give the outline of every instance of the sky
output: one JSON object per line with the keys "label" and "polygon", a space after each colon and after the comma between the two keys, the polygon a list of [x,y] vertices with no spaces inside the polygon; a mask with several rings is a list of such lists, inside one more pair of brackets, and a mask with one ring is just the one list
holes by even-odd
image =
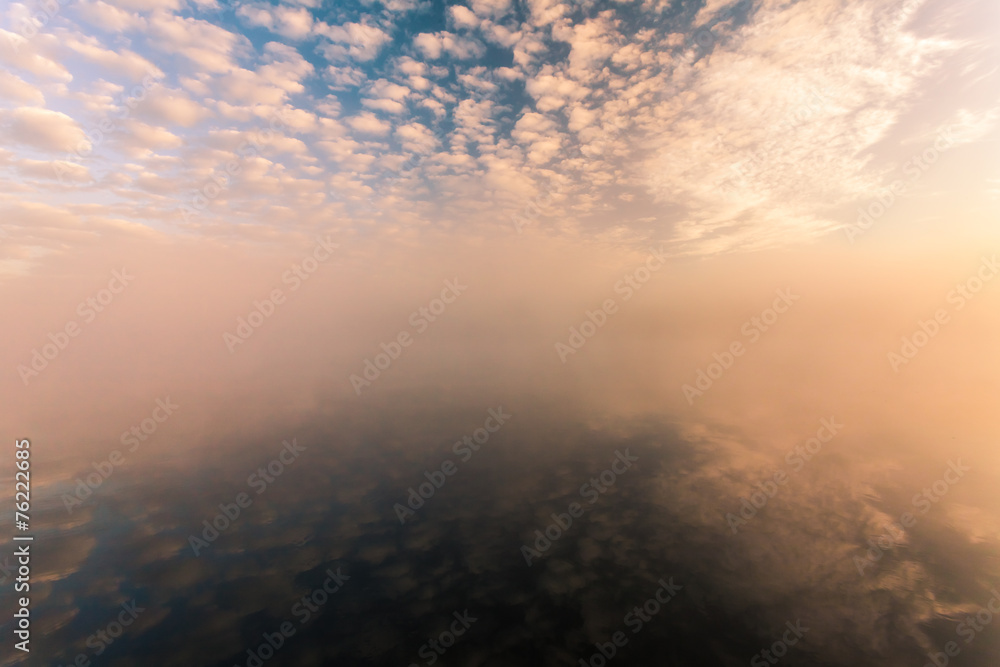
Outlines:
{"label": "sky", "polygon": [[[988,3],[900,2],[577,2],[485,0],[467,5],[435,2],[330,3],[98,2],[6,3],[0,40],[3,206],[7,271],[24,270],[31,259],[98,235],[272,241],[321,229],[349,237],[414,238],[429,229],[472,235],[529,228],[622,244],[667,243],[675,256],[777,247],[841,233],[896,178],[919,179],[922,211],[961,201],[963,215],[984,221],[995,208],[999,171],[995,156],[1000,78],[997,68],[996,9]],[[962,161],[975,178],[945,177],[942,168],[912,162],[937,142],[945,155]]]}
{"label": "sky", "polygon": [[[81,425],[136,408],[162,391],[211,388],[204,412],[244,391],[266,404],[302,392],[301,409],[318,404],[313,388],[328,383],[363,401],[350,377],[452,278],[474,285],[451,312],[465,308],[472,327],[441,348],[448,317],[421,339],[427,361],[399,374],[444,388],[477,382],[475,363],[501,363],[500,376],[576,372],[597,362],[591,382],[600,387],[602,374],[629,381],[630,348],[645,341],[672,358],[646,393],[681,398],[682,378],[702,365],[689,344],[711,349],[777,289],[815,282],[831,303],[851,305],[834,327],[809,333],[833,342],[869,338],[883,354],[923,316],[945,302],[949,289],[995,249],[1000,180],[1000,47],[995,38],[1000,9],[987,2],[609,3],[526,2],[277,4],[101,1],[5,6],[0,46],[0,207],[2,304],[11,322],[2,389],[38,429],[77,428],[75,448],[104,437]],[[569,329],[610,296],[622,307],[589,348],[568,354]],[[250,340],[232,343],[240,322],[277,288],[287,299]],[[616,285],[652,254],[666,266],[628,304]],[[42,372],[30,365],[35,354],[72,320],[84,331]],[[136,278],[101,311],[85,306],[123,270]],[[76,422],[54,423],[44,415],[52,404],[76,416]],[[441,358],[461,350],[478,361],[459,368]],[[620,335],[607,363],[591,350]],[[994,356],[973,346],[964,351],[991,364]],[[640,391],[614,409],[646,402]],[[307,260],[314,274],[287,274]],[[538,350],[545,362],[523,363]],[[292,367],[312,378],[301,384]]]}

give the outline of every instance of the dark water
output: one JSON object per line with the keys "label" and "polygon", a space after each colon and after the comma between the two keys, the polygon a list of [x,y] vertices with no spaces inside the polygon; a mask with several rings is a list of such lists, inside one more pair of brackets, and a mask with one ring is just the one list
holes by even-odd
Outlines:
{"label": "dark water", "polygon": [[[73,488],[68,480],[38,506],[33,581],[33,649],[27,664],[162,665],[649,665],[924,665],[951,640],[961,649],[949,664],[981,666],[1000,664],[996,628],[987,623],[967,642],[957,629],[963,604],[973,610],[986,606],[997,557],[928,513],[860,573],[854,557],[866,558],[867,539],[882,534],[874,513],[898,516],[909,507],[909,493],[883,488],[876,497],[850,474],[851,463],[833,455],[793,476],[735,535],[726,519],[765,474],[730,466],[727,451],[710,438],[692,438],[659,416],[601,421],[569,418],[511,404],[501,407],[510,417],[475,450],[453,444],[475,433],[501,405],[402,412],[372,409],[257,437],[257,442],[226,442],[116,471],[107,484],[68,514],[58,494]],[[252,502],[196,556],[189,540],[242,492]],[[292,439],[298,447],[266,485],[248,478],[279,455]],[[402,511],[410,491],[429,479],[441,484],[411,515]],[[129,621],[116,639],[116,619]],[[535,541],[548,526],[551,542]]]}

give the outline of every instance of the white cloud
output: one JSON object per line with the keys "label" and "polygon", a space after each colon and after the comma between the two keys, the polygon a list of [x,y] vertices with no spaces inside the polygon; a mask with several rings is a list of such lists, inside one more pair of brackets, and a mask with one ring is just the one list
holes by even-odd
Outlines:
{"label": "white cloud", "polygon": [[63,160],[43,161],[30,159],[17,160],[16,167],[22,175],[45,180],[55,180],[82,183],[91,181],[92,177],[87,168],[83,165]]}
{"label": "white cloud", "polygon": [[454,26],[458,28],[466,28],[475,29],[480,25],[481,19],[474,13],[466,7],[461,5],[453,5],[448,8],[448,14]]}
{"label": "white cloud", "polygon": [[348,118],[347,121],[351,128],[363,134],[382,136],[386,135],[391,128],[390,124],[380,119],[372,113],[368,112],[364,112],[358,115]]}
{"label": "white cloud", "polygon": [[151,15],[148,28],[149,44],[160,51],[171,54],[179,54],[196,64],[200,69],[215,73],[226,73],[236,66],[236,56],[243,52],[249,52],[251,45],[247,38],[203,20],[182,17],[162,12],[156,12]]}
{"label": "white cloud", "polygon": [[494,70],[496,74],[507,81],[519,80],[524,78],[524,74],[520,71],[514,68],[505,67],[501,67]]}
{"label": "white cloud", "polygon": [[125,76],[135,82],[141,81],[145,77],[161,78],[164,74],[161,70],[148,60],[136,53],[127,49],[108,50],[102,47],[96,38],[70,34],[61,36],[61,40],[64,45],[90,62],[100,65],[113,73]]}
{"label": "white cloud", "polygon": [[40,105],[44,104],[44,96],[41,91],[14,74],[6,71],[0,70],[0,98],[6,98],[21,103],[35,105]]}
{"label": "white cloud", "polygon": [[367,98],[362,100],[362,105],[370,109],[397,114],[402,114],[406,109],[405,105],[393,99],[371,99]]}
{"label": "white cloud", "polygon": [[336,90],[342,90],[349,87],[360,87],[366,79],[366,75],[361,69],[348,66],[338,66],[330,65],[325,72],[326,78],[334,85],[330,86]]}
{"label": "white cloud", "polygon": [[135,29],[142,29],[146,24],[145,19],[137,13],[127,11],[109,4],[101,0],[92,1],[88,0],[81,0],[74,4],[75,13],[85,22],[99,29],[114,32],[122,32]]}
{"label": "white cloud", "polygon": [[414,59],[408,56],[399,56],[394,62],[395,66],[401,73],[412,76],[426,76],[430,68],[426,63]]}
{"label": "white cloud", "polygon": [[455,129],[450,136],[453,148],[458,147],[464,147],[469,142],[489,147],[495,143],[496,123],[493,117],[496,110],[494,103],[489,100],[481,100],[465,99],[460,101],[454,111]]}
{"label": "white cloud", "polygon": [[499,18],[506,14],[510,9],[511,5],[511,0],[471,0],[472,8],[477,15],[487,18]]}
{"label": "white cloud", "polygon": [[371,97],[396,100],[403,100],[412,93],[407,87],[396,84],[384,79],[378,79],[371,84],[364,93]]}
{"label": "white cloud", "polygon": [[741,0],[706,0],[705,4],[698,12],[693,21],[693,25],[700,26],[716,16],[724,8],[738,4]]}
{"label": "white cloud", "polygon": [[246,104],[261,104],[274,105],[282,103],[286,98],[291,87],[291,92],[299,92],[304,89],[294,78],[281,76],[282,69],[265,66],[258,72],[238,68],[225,75],[216,78],[213,85],[213,92],[229,103]]}
{"label": "white cloud", "polygon": [[597,115],[594,111],[581,106],[574,106],[571,111],[569,118],[568,129],[575,132],[579,132],[593,124]]}
{"label": "white cloud", "polygon": [[570,71],[574,77],[583,80],[588,80],[601,70],[600,65],[614,54],[618,47],[617,43],[621,38],[617,31],[616,22],[605,12],[596,18],[588,19],[582,23],[574,25],[565,24],[553,29],[553,38],[570,43],[571,47],[569,58]]}
{"label": "white cloud", "polygon": [[522,39],[523,33],[520,31],[513,31],[504,26],[487,21],[483,24],[483,32],[487,40],[505,48],[509,48],[515,45]]}
{"label": "white cloud", "polygon": [[74,119],[64,113],[36,107],[24,107],[18,109],[3,111],[0,117],[4,121],[8,141],[24,144],[44,151],[57,152],[70,152],[78,148],[85,149],[91,146],[82,129]]}
{"label": "white cloud", "polygon": [[59,45],[58,41],[54,36],[47,34],[37,34],[29,40],[21,35],[0,29],[0,62],[44,78],[65,82],[71,81],[72,77],[67,69],[59,62],[56,55]]}
{"label": "white cloud", "polygon": [[430,153],[435,150],[439,143],[432,130],[418,123],[410,123],[396,128],[395,135],[405,149],[412,152],[424,154]]}
{"label": "white cloud", "polygon": [[349,23],[341,25],[330,25],[323,23],[317,23],[315,29],[316,33],[329,39],[333,44],[319,47],[330,60],[342,60],[349,57],[362,62],[374,59],[385,44],[391,41],[391,37],[380,28],[362,23]]}
{"label": "white cloud", "polygon": [[424,56],[432,59],[436,59],[440,57],[443,51],[443,44],[441,39],[435,33],[420,33],[414,38],[413,42],[415,46]]}
{"label": "white cloud", "polygon": [[[977,142],[985,137],[996,128],[1000,119],[1000,105],[994,105],[993,107],[977,111],[963,108],[957,110],[954,115],[946,124],[948,135],[954,146]],[[935,137],[931,137],[928,141],[933,141]]]}
{"label": "white cloud", "polygon": [[486,93],[494,92],[499,89],[496,84],[489,80],[488,71],[485,67],[473,67],[466,73],[459,73],[457,78],[462,85],[471,90],[477,90]]}
{"label": "white cloud", "polygon": [[430,109],[438,119],[444,118],[447,113],[446,107],[437,100],[430,98],[424,98],[419,103],[420,106]]}
{"label": "white cloud", "polygon": [[366,98],[362,100],[362,104],[368,108],[398,114],[402,113],[407,109],[403,101],[412,94],[410,89],[404,86],[393,83],[385,79],[379,79],[368,86],[365,92]]}
{"label": "white cloud", "polygon": [[414,46],[426,57],[432,59],[437,59],[446,53],[458,59],[466,59],[481,57],[485,54],[485,48],[481,43],[474,39],[458,36],[446,31],[434,33],[421,33],[416,36],[413,41]]}
{"label": "white cloud", "polygon": [[116,7],[129,10],[144,11],[148,12],[159,9],[175,11],[181,9],[183,3],[182,0],[110,0],[110,4]]}
{"label": "white cloud", "polygon": [[[730,41],[716,44],[710,59],[677,64],[671,80],[658,83],[665,97],[640,120],[649,128],[669,126],[672,131],[657,138],[656,157],[640,166],[657,198],[685,205],[689,213],[676,229],[677,239],[687,244],[688,252],[760,247],[810,238],[841,225],[826,214],[827,208],[872,196],[883,186],[884,169],[869,166],[873,148],[887,138],[909,107],[912,91],[934,68],[949,45],[936,37],[918,38],[897,22],[880,23],[874,19],[886,4],[878,0],[843,5],[833,2],[799,4],[762,11]],[[808,40],[808,50],[798,42]]]}
{"label": "white cloud", "polygon": [[290,39],[299,40],[306,38],[313,32],[313,20],[311,12],[303,7],[290,7],[283,5],[274,6],[261,3],[254,3],[240,6],[237,10],[236,14],[250,25],[268,29]]}
{"label": "white cloud", "polygon": [[555,21],[570,13],[570,8],[568,4],[557,0],[527,0],[527,4],[530,11],[530,24],[536,27],[543,27],[551,24]]}
{"label": "white cloud", "polygon": [[137,153],[164,148],[177,148],[183,146],[184,142],[180,137],[163,127],[150,125],[134,119],[129,119],[124,126],[120,141],[126,146]]}
{"label": "white cloud", "polygon": [[145,100],[139,103],[136,108],[136,115],[149,119],[159,123],[189,127],[212,115],[211,111],[191,99],[179,89],[169,89],[163,86],[159,86],[151,91]]}
{"label": "white cloud", "polygon": [[526,90],[537,102],[538,109],[542,111],[548,111],[562,107],[569,102],[577,102],[590,95],[590,89],[581,85],[576,81],[561,74],[550,67],[546,67],[537,75],[527,80],[525,86]]}

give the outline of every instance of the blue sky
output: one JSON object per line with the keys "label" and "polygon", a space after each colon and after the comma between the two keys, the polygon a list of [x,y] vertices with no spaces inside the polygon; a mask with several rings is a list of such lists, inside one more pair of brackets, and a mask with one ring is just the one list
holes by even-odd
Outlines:
{"label": "blue sky", "polygon": [[[736,2],[476,0],[467,4],[413,1],[333,3],[310,0],[218,3],[213,0],[87,0],[82,2],[7,4],[0,37],[0,166],[8,181],[0,195],[13,251],[23,257],[50,251],[74,234],[177,234],[268,238],[320,227],[350,234],[412,235],[422,229],[513,229],[512,216],[543,200],[547,204],[530,225],[547,231],[622,242],[668,242],[679,255],[750,249],[819,238],[855,222],[856,209],[879,195],[906,162],[951,129],[950,150],[964,147],[976,178],[966,184],[983,205],[995,207],[998,98],[995,8],[919,0],[850,2]],[[965,200],[969,193],[927,177],[921,184],[921,196]]]}

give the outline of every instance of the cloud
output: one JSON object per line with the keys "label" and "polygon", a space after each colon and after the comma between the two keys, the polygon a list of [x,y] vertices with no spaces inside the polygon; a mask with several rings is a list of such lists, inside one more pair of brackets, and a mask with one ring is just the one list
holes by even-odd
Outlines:
{"label": "cloud", "polygon": [[147,76],[160,79],[164,73],[148,60],[134,52],[127,49],[109,50],[100,46],[100,41],[94,38],[76,35],[70,35],[63,38],[62,42],[65,46],[81,56],[87,61],[98,64],[115,74],[123,75],[136,82],[140,81]]}
{"label": "cloud", "polygon": [[47,109],[34,107],[25,107],[3,112],[1,117],[5,123],[7,140],[21,143],[47,152],[70,152],[78,147],[89,148],[90,143],[81,127],[74,119],[63,113]]}
{"label": "cloud", "polygon": [[569,102],[578,102],[590,95],[590,89],[582,85],[572,78],[555,72],[550,68],[544,68],[541,73],[527,80],[525,86],[526,91],[535,98],[539,111],[550,111],[564,106]]}
{"label": "cloud", "polygon": [[569,59],[570,71],[576,79],[589,80],[602,70],[600,65],[619,49],[619,37],[614,20],[602,15],[572,26],[564,24],[553,29],[553,37],[571,44]]}
{"label": "cloud", "polygon": [[569,4],[556,0],[527,0],[527,4],[530,12],[530,24],[536,27],[543,27],[551,24],[571,12]]}
{"label": "cloud", "polygon": [[273,6],[260,3],[244,4],[237,9],[236,14],[248,24],[253,26],[266,28],[290,39],[299,40],[304,39],[312,33],[313,27],[313,18],[311,12],[307,9],[302,7],[294,8],[283,5]]}
{"label": "cloud", "polygon": [[44,96],[41,91],[14,74],[6,71],[0,71],[0,98],[7,98],[22,103],[34,105],[40,105],[44,104]]}
{"label": "cloud", "polygon": [[908,32],[902,22],[878,22],[884,2],[871,1],[842,6],[832,2],[764,8],[727,40],[721,32],[710,59],[678,62],[669,81],[658,84],[664,100],[653,104],[649,125],[667,123],[673,131],[658,138],[657,156],[642,164],[651,190],[660,201],[683,203],[689,214],[676,230],[678,240],[687,248],[709,252],[738,248],[751,248],[812,238],[840,225],[823,211],[830,206],[872,196],[882,186],[885,170],[870,167],[871,151],[885,140],[909,108],[911,94],[937,65],[950,44],[935,37],[920,38]]}
{"label": "cloud", "polygon": [[739,4],[740,0],[707,0],[698,12],[692,22],[694,26],[700,26],[706,23],[724,8]]}
{"label": "cloud", "polygon": [[134,119],[129,119],[123,128],[121,141],[134,151],[145,152],[165,148],[178,148],[183,146],[184,142],[182,138],[163,127],[146,124]]}
{"label": "cloud", "polygon": [[22,175],[44,180],[57,180],[62,181],[66,180],[81,183],[92,181],[92,177],[87,167],[78,163],[62,160],[44,161],[29,159],[24,159],[16,162],[16,167]]}
{"label": "cloud", "polygon": [[466,7],[461,5],[453,5],[448,8],[448,14],[454,26],[458,28],[468,28],[473,29],[478,27],[482,20],[474,13]]}
{"label": "cloud", "polygon": [[369,108],[399,114],[404,112],[406,108],[402,101],[411,94],[411,90],[407,87],[396,84],[384,79],[379,79],[368,86],[365,92],[366,98],[362,100],[362,104]]}
{"label": "cloud", "polygon": [[406,110],[406,106],[398,101],[390,99],[362,99],[362,105],[367,108],[379,111],[396,114],[403,114]]}
{"label": "cloud", "polygon": [[46,34],[36,34],[30,40],[19,34],[9,32],[0,28],[0,62],[25,71],[40,77],[65,82],[71,81],[72,77],[67,69],[59,62],[56,53],[58,49],[58,41],[54,36]]}
{"label": "cloud", "polygon": [[140,30],[146,26],[145,18],[136,13],[127,11],[107,3],[102,0],[83,0],[74,4],[74,12],[86,23],[101,30],[112,32],[124,32],[128,30]]}
{"label": "cloud", "polygon": [[215,79],[215,88],[220,97],[229,103],[256,105],[257,104],[275,105],[285,101],[288,92],[255,72],[241,68],[237,68],[225,75],[220,76]]}
{"label": "cloud", "polygon": [[[991,108],[976,110],[961,108],[956,111],[954,117],[946,121],[946,130],[954,145],[960,145],[974,143],[984,138],[997,127],[1000,119],[1000,104],[994,104]],[[935,136],[924,139],[932,142]]]}
{"label": "cloud", "polygon": [[139,11],[168,10],[175,11],[181,9],[184,0],[111,0],[110,4],[119,8]]}
{"label": "cloud", "polygon": [[423,125],[416,123],[411,123],[398,127],[395,131],[395,135],[405,149],[412,152],[424,154],[433,152],[439,144],[438,140],[433,131]]}
{"label": "cloud", "polygon": [[258,69],[258,74],[266,80],[290,93],[299,93],[304,91],[304,87],[301,82],[315,71],[314,66],[309,62],[295,49],[289,46],[275,42],[268,42],[264,48],[265,54],[269,62]]}
{"label": "cloud", "polygon": [[[438,152],[413,170],[415,182],[429,183],[445,214],[509,196],[504,186],[526,193],[559,179],[573,215],[591,227],[578,233],[645,234],[675,239],[684,252],[709,252],[813,238],[837,225],[837,211],[883,187],[895,148],[918,145],[941,124],[954,125],[959,144],[981,144],[1000,120],[987,92],[993,69],[982,45],[941,37],[942,23],[913,14],[918,0],[900,9],[890,0],[862,0],[843,7],[835,1],[745,3],[750,15],[716,21],[733,3],[713,0],[667,18],[654,3],[577,3],[529,0],[520,5],[504,0],[474,0],[446,6],[366,2],[351,12],[318,14],[319,0],[239,3],[229,18],[212,2],[80,0],[30,39],[0,32],[0,91],[7,105],[50,106],[89,130],[116,113],[130,116],[136,127],[102,145],[100,166],[89,165],[98,183],[129,203],[129,215],[158,215],[157,183],[218,164],[213,139],[239,127],[258,127],[279,109],[296,122],[267,150],[284,156],[266,176],[273,179],[281,169],[327,182],[346,169],[361,169],[367,177],[344,176],[338,182],[353,193],[394,187],[397,199],[385,199],[386,213],[403,209],[400,184],[368,170],[391,171],[402,152]],[[917,94],[947,54],[962,49],[962,81],[968,98],[942,94],[932,119],[910,117]],[[28,142],[53,144],[36,126],[25,141],[11,133],[12,117],[4,116],[5,142],[21,144],[7,162],[26,192],[44,168]],[[135,81],[150,72],[163,75],[159,86],[134,108],[123,103]],[[691,18],[711,26],[711,44],[693,44]],[[274,207],[291,210],[293,203],[275,201]],[[414,221],[425,212],[410,209]]]}
{"label": "cloud", "polygon": [[179,54],[197,65],[201,69],[214,73],[224,73],[236,67],[236,54],[250,50],[250,42],[246,37],[229,31],[204,20],[182,17],[162,12],[154,12],[150,18],[147,32],[151,46],[166,53]]}
{"label": "cloud", "polygon": [[383,136],[387,134],[391,128],[390,124],[380,119],[374,114],[370,112],[364,112],[355,116],[348,118],[347,121],[351,128],[363,134],[379,136]]}
{"label": "cloud", "polygon": [[511,134],[512,138],[526,148],[529,161],[536,164],[541,164],[549,161],[557,155],[563,146],[563,142],[556,123],[552,118],[540,113],[527,112],[517,122]]}
{"label": "cloud", "polygon": [[366,75],[361,69],[348,66],[339,66],[331,65],[325,71],[325,78],[332,83],[332,87],[336,90],[342,90],[351,87],[360,87],[366,79]]}
{"label": "cloud", "polygon": [[159,86],[151,91],[145,100],[139,103],[136,110],[137,115],[157,122],[169,125],[179,125],[183,127],[191,127],[203,119],[211,116],[212,112],[200,104],[194,101],[179,89],[169,89],[164,86]]}
{"label": "cloud", "polygon": [[499,18],[505,15],[511,9],[511,0],[471,0],[472,10],[479,16],[489,18]]}
{"label": "cloud", "polygon": [[437,59],[446,53],[458,59],[469,59],[483,56],[486,48],[479,42],[473,39],[458,36],[446,31],[434,33],[419,33],[413,40],[414,45],[426,58]]}
{"label": "cloud", "polygon": [[318,23],[315,29],[316,33],[329,39],[334,44],[322,45],[320,48],[329,60],[337,60],[352,59],[363,62],[374,59],[384,45],[391,41],[391,37],[378,27],[362,23],[348,23],[341,25],[330,25],[323,23]]}

